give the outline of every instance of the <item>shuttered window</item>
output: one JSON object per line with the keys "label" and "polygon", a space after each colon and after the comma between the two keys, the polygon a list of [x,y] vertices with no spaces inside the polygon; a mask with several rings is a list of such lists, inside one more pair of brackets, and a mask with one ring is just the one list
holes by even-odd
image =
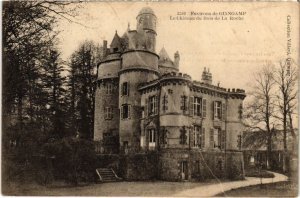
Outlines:
{"label": "shuttered window", "polygon": [[194,114],[194,106],[193,108],[194,101],[194,97],[190,97],[189,100],[189,112],[190,116],[193,116]]}
{"label": "shuttered window", "polygon": [[201,111],[202,109],[201,105],[202,107],[202,99],[198,97],[194,97],[194,116],[201,116]]}
{"label": "shuttered window", "polygon": [[182,112],[185,113],[188,109],[187,99],[188,97],[184,95],[182,96],[181,97],[181,105],[180,109],[184,111]]}
{"label": "shuttered window", "polygon": [[205,118],[206,116],[206,102],[207,102],[205,98],[203,98],[202,101],[202,117]]}
{"label": "shuttered window", "polygon": [[194,135],[194,145],[193,143],[194,147],[200,147],[201,149],[201,136],[202,138],[201,133],[201,127],[197,125],[194,125],[194,131],[193,129]]}
{"label": "shuttered window", "polygon": [[205,148],[205,128],[202,128],[202,135],[201,144],[201,148]]}
{"label": "shuttered window", "polygon": [[213,148],[214,148],[214,130],[212,127],[210,130],[210,147]]}

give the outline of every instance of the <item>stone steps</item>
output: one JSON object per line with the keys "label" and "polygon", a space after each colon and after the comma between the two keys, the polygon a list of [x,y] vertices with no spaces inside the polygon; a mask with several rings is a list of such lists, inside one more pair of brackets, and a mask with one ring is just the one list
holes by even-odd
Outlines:
{"label": "stone steps", "polygon": [[95,170],[97,171],[96,172],[99,177],[99,180],[102,182],[116,182],[121,180],[122,179],[118,177],[113,170],[114,169],[108,168],[99,168]]}

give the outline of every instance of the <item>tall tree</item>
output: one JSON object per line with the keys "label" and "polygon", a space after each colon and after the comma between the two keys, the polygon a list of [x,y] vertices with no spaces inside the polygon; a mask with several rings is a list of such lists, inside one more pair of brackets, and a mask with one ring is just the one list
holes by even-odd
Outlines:
{"label": "tall tree", "polygon": [[58,50],[52,49],[47,53],[49,53],[43,65],[43,76],[44,88],[46,89],[48,97],[47,98],[47,102],[46,107],[48,116],[51,121],[51,129],[53,137],[62,138],[65,134],[65,123],[66,111],[65,102],[66,88],[65,90],[66,84],[66,77],[64,76],[65,70],[63,63],[59,56]]}
{"label": "tall tree", "polygon": [[249,144],[254,144],[260,142],[260,145],[267,145],[267,156],[268,164],[270,161],[272,146],[272,139],[273,133],[272,126],[274,123],[274,114],[275,108],[274,103],[275,95],[274,97],[275,84],[273,71],[273,67],[269,66],[264,66],[261,70],[254,74],[253,86],[252,91],[248,97],[252,99],[246,105],[247,112],[245,113],[246,117],[246,124],[250,130],[255,131],[259,131],[260,135],[258,137],[257,133],[249,133],[249,137],[246,137],[246,142],[248,141]]}
{"label": "tall tree", "polygon": [[88,139],[91,139],[93,135],[94,109],[94,86],[93,82],[95,77],[94,71],[98,61],[99,61],[99,47],[90,41],[86,41],[79,46],[78,50],[71,55],[70,64],[69,88],[69,95],[70,111],[72,115],[71,120],[71,126],[73,126],[73,131],[79,133],[80,137]]}
{"label": "tall tree", "polygon": [[289,65],[287,61],[280,61],[278,67],[275,72],[274,78],[279,90],[276,95],[277,97],[277,105],[279,108],[279,116],[275,116],[282,122],[283,132],[283,138],[284,150],[287,151],[287,137],[288,127],[293,137],[296,138],[293,127],[293,121],[292,114],[294,113],[297,103],[297,98],[298,92],[297,88],[298,76],[297,69],[294,64],[290,64]]}
{"label": "tall tree", "polygon": [[65,7],[71,3],[66,2],[48,1],[9,1],[3,3],[3,9],[2,13],[3,23],[3,90],[3,117],[5,125],[9,125],[11,119],[18,123],[21,131],[25,119],[35,120],[39,111],[45,107],[42,106],[46,103],[40,103],[41,99],[40,97],[44,97],[41,81],[41,77],[40,73],[42,66],[42,61],[47,55],[47,51],[52,48],[54,39],[58,33],[53,30],[59,17],[66,18],[71,17],[72,13]]}

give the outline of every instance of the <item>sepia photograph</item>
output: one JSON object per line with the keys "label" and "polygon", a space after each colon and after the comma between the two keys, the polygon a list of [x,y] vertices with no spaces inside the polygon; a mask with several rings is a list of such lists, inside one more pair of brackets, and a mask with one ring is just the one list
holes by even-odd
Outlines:
{"label": "sepia photograph", "polygon": [[283,2],[170,2],[49,1],[2,1],[2,67],[1,192],[3,196],[59,196],[138,197],[298,197],[299,92],[300,22],[299,3],[291,1]]}

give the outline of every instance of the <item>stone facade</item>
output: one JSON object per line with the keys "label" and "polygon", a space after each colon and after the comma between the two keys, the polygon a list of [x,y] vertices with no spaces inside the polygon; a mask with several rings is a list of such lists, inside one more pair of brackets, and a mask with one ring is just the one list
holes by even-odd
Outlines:
{"label": "stone facade", "polygon": [[[144,179],[156,178],[173,181],[206,178],[210,176],[225,177],[229,176],[226,172],[235,172],[238,178],[243,176],[243,158],[240,151],[239,140],[243,129],[241,119],[243,101],[246,95],[243,89],[226,89],[212,84],[212,75],[208,69],[204,68],[201,82],[193,81],[190,76],[179,72],[180,54],[176,52],[172,61],[164,48],[156,55],[156,25],[157,19],[152,9],[147,7],[142,9],[137,16],[137,29],[132,31],[128,28],[121,38],[116,32],[109,49],[105,40],[104,43],[104,59],[98,66],[98,74],[95,104],[95,116],[94,137],[97,147],[97,151],[102,154],[115,153],[125,156],[123,162],[122,175],[129,180],[133,179],[142,174]],[[133,163],[135,158],[140,162],[141,170]],[[154,168],[158,173],[154,175],[146,174]],[[147,156],[154,153],[156,157]]]}

